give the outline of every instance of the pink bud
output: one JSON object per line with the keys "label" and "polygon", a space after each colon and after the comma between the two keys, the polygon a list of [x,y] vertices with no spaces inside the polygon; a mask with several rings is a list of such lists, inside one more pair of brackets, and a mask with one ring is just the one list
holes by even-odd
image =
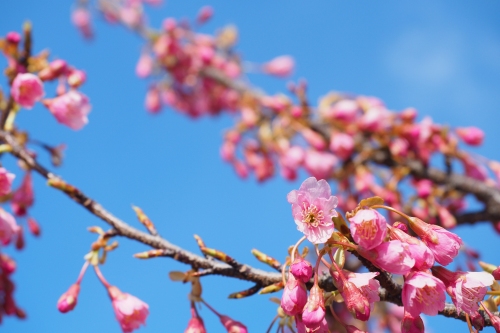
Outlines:
{"label": "pink bud", "polygon": [[72,14],[72,21],[74,25],[78,28],[85,38],[89,39],[93,35],[91,27],[91,20],[90,13],[87,9],[83,7],[78,7]]}
{"label": "pink bud", "polygon": [[483,316],[477,311],[470,315],[471,322],[474,328],[480,331],[484,328],[485,324],[485,322]]}
{"label": "pink bud", "polygon": [[41,232],[40,226],[36,220],[30,217],[28,217],[28,222],[27,220],[28,226],[28,228],[33,235],[35,236],[39,236]]}
{"label": "pink bud", "polygon": [[8,32],[6,36],[7,43],[8,42],[14,44],[18,44],[21,40],[21,36],[19,33],[15,32]]}
{"label": "pink bud", "polygon": [[480,129],[476,127],[469,127],[465,128],[458,128],[456,131],[457,134],[466,144],[474,146],[478,146],[482,144],[484,137],[484,132]]}
{"label": "pink bud", "polygon": [[24,232],[24,230],[22,226],[19,226],[16,233],[16,240],[15,245],[16,249],[20,250],[24,249],[25,245]]}
{"label": "pink bud", "polygon": [[248,333],[246,326],[239,322],[234,320],[227,316],[221,314],[220,319],[220,320],[223,325],[226,329],[228,333]]}
{"label": "pink bud", "polygon": [[88,97],[81,93],[75,90],[70,90],[69,92],[50,100],[45,100],[44,103],[55,117],[57,121],[69,127],[74,130],[79,130],[89,122],[87,116],[91,109]]}
{"label": "pink bud", "polygon": [[67,80],[67,81],[71,88],[76,88],[83,84],[86,80],[86,75],[84,71],[78,70],[74,70],[68,75]]}
{"label": "pink bud", "polygon": [[291,75],[294,69],[294,59],[289,56],[281,56],[275,58],[263,65],[262,69],[265,73],[276,76],[281,77],[286,77]]}
{"label": "pink bud", "polygon": [[2,253],[1,255],[0,253],[0,267],[3,274],[8,275],[12,274],[16,269],[16,262],[11,258],[7,255]]}
{"label": "pink bud", "polygon": [[156,86],[152,86],[148,91],[146,95],[145,106],[146,110],[147,110],[152,113],[158,113],[161,109],[162,106],[161,101],[160,91],[159,90]]}
{"label": "pink bud", "polygon": [[306,327],[311,328],[315,328],[322,322],[325,317],[325,309],[322,288],[321,290],[316,282],[311,289],[306,305],[304,307],[302,314],[302,319]]}
{"label": "pink bud", "polygon": [[318,179],[329,179],[332,175],[335,166],[338,162],[337,158],[332,154],[328,152],[323,152],[310,149],[306,152],[304,162],[304,167],[310,174]]}
{"label": "pink bud", "polygon": [[18,232],[20,228],[13,216],[6,211],[0,207],[0,244],[6,245],[10,243],[13,238]]}
{"label": "pink bud", "polygon": [[76,283],[72,285],[71,285],[69,289],[60,297],[57,303],[57,307],[60,312],[65,313],[66,313],[74,309],[77,303],[78,293],[79,295],[80,289],[80,285]]}
{"label": "pink bud", "polygon": [[307,283],[311,278],[313,274],[313,268],[311,264],[300,256],[301,255],[297,255],[295,259],[290,268],[291,273],[292,273],[295,278],[302,281],[302,282]]}
{"label": "pink bud", "polygon": [[404,317],[401,323],[401,333],[424,333],[425,331],[424,324],[420,316],[412,316],[409,312],[405,311]]}
{"label": "pink bud", "polygon": [[318,133],[308,128],[304,128],[301,132],[301,133],[304,138],[311,146],[317,150],[324,150],[326,147],[326,143],[323,137]]}
{"label": "pink bud", "polygon": [[213,8],[209,6],[205,6],[201,8],[198,14],[197,19],[198,24],[203,24],[207,22],[213,15]]}
{"label": "pink bud", "polygon": [[35,102],[40,101],[44,95],[43,84],[39,77],[31,73],[25,73],[23,74],[18,74],[15,78],[12,84],[11,90],[11,94],[15,102],[19,104],[25,108],[30,109],[34,106]]}
{"label": "pink bud", "polygon": [[307,301],[307,291],[305,287],[304,283],[298,280],[291,274],[290,274],[287,282],[284,288],[283,293],[281,300],[281,307],[286,314],[290,316],[293,316],[301,313]]}

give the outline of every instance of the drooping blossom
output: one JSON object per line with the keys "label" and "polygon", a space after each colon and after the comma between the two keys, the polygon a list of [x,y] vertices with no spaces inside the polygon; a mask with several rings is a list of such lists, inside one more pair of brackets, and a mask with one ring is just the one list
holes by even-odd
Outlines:
{"label": "drooping blossom", "polygon": [[15,219],[12,215],[0,207],[0,240],[1,244],[6,245],[10,243],[14,236],[16,236],[20,228]]}
{"label": "drooping blossom", "polygon": [[399,240],[404,243],[408,244],[410,255],[415,261],[414,270],[425,270],[429,269],[433,266],[435,261],[433,253],[430,250],[422,241],[414,237],[409,235],[404,231],[399,228],[403,227],[407,228],[404,224],[396,222],[393,227],[389,227],[390,238],[394,240]]}
{"label": "drooping blossom", "polygon": [[[330,271],[335,284],[344,299],[345,304],[348,310],[355,318],[359,320],[366,321],[369,319],[371,310],[370,304],[368,298],[368,293],[373,300],[375,298],[372,294],[369,284],[366,293],[362,292],[354,282],[349,280],[342,276],[336,271]],[[362,284],[362,281],[358,280],[355,282]]]}
{"label": "drooping blossom", "polygon": [[437,315],[439,311],[443,310],[445,306],[445,292],[446,288],[443,282],[439,279],[430,274],[420,271],[412,272],[406,277],[402,292],[402,302],[405,310],[414,317],[418,316],[422,313],[432,316]]}
{"label": "drooping blossom", "polygon": [[286,314],[290,316],[293,316],[301,313],[307,301],[307,290],[304,283],[294,277],[293,274],[290,274],[284,288],[281,300],[281,307]]}
{"label": "drooping blossom", "polygon": [[57,307],[60,312],[62,313],[66,313],[74,309],[77,303],[77,301],[78,295],[80,291],[80,287],[79,283],[74,283],[76,284],[71,285],[69,289],[63,294],[62,294],[57,303]]}
{"label": "drooping blossom", "polygon": [[464,128],[457,128],[456,132],[457,134],[466,144],[474,146],[478,146],[482,144],[484,137],[484,132],[480,129],[476,127],[468,127]]}
{"label": "drooping blossom", "polygon": [[352,272],[344,271],[344,274],[349,282],[353,283],[361,292],[366,298],[372,307],[374,303],[380,301],[379,291],[380,283],[374,278],[379,274],[378,272],[360,273],[356,273]]}
{"label": "drooping blossom", "polygon": [[322,289],[321,289],[316,282],[311,289],[307,302],[302,312],[302,320],[307,328],[315,328],[319,326],[325,317],[325,308]]}
{"label": "drooping blossom", "polygon": [[415,259],[411,257],[411,253],[408,244],[402,242],[398,240],[392,240],[388,242],[384,242],[378,246],[370,250],[367,250],[361,247],[358,247],[358,253],[380,268],[394,274],[406,274],[415,266]]}
{"label": "drooping blossom", "polygon": [[374,209],[369,208],[359,210],[353,217],[349,218],[352,237],[359,245],[368,250],[380,245],[385,239],[387,232],[387,224],[384,216]]}
{"label": "drooping blossom", "polygon": [[10,173],[4,168],[0,168],[0,196],[4,196],[11,192],[11,188],[13,180],[14,180],[15,176],[14,174]]}
{"label": "drooping blossom", "polygon": [[354,140],[352,136],[345,133],[339,132],[332,135],[330,141],[330,150],[337,156],[343,160],[345,160],[351,156],[354,150]]}
{"label": "drooping blossom", "polygon": [[292,57],[288,56],[280,56],[273,59],[262,66],[262,70],[266,73],[272,75],[280,77],[286,77],[291,75],[293,71],[294,67],[294,61]]}
{"label": "drooping blossom", "polygon": [[48,107],[49,111],[54,115],[57,121],[77,131],[89,122],[87,116],[91,109],[88,97],[77,91],[71,90],[66,93],[51,100],[44,100],[44,104]]}
{"label": "drooping blossom", "polygon": [[403,318],[401,322],[401,333],[424,333],[425,329],[423,321],[421,317],[419,316],[413,316],[408,312],[406,310]]}
{"label": "drooping blossom", "polygon": [[36,102],[41,100],[44,94],[43,84],[39,77],[31,73],[19,73],[15,78],[12,83],[11,94],[15,102],[25,108],[30,109],[33,107]]}
{"label": "drooping blossom", "polygon": [[18,216],[25,216],[27,212],[27,209],[33,205],[34,199],[33,183],[32,181],[31,172],[26,172],[26,173],[20,186],[14,193],[13,197],[11,201],[11,205],[13,213]]}
{"label": "drooping blossom", "polygon": [[195,307],[194,303],[192,303],[191,306],[191,312],[192,316],[188,322],[188,326],[184,332],[185,333],[206,333],[206,331],[203,320],[198,314]]}
{"label": "drooping blossom", "polygon": [[108,293],[112,301],[112,305],[117,319],[124,333],[129,333],[139,328],[141,324],[144,325],[149,312],[149,305],[137,298],[127,293],[123,293],[116,286],[110,286],[108,289]]}
{"label": "drooping blossom", "polygon": [[436,261],[442,265],[447,265],[452,262],[454,258],[458,255],[458,252],[462,244],[461,238],[457,235],[448,231],[440,226],[428,224],[421,220],[415,217],[411,217],[409,225],[416,234],[417,234],[433,253]]}
{"label": "drooping blossom", "polygon": [[310,280],[313,274],[313,268],[310,262],[309,262],[303,258],[299,255],[297,255],[294,261],[290,267],[290,271],[291,273],[296,279],[306,283]]}
{"label": "drooping blossom", "polygon": [[461,272],[463,271],[452,272],[443,267],[436,266],[431,269],[434,275],[444,282],[446,289],[457,309],[457,312],[463,311],[470,315],[478,310],[478,303],[484,299],[489,286],[493,284],[495,279],[490,273],[484,272]]}
{"label": "drooping blossom", "polygon": [[306,151],[304,162],[304,166],[307,171],[317,179],[327,179],[331,176],[335,166],[338,161],[336,157],[332,154],[328,152],[324,151],[317,151],[312,149]]}
{"label": "drooping blossom", "polygon": [[298,230],[304,233],[308,240],[314,244],[325,243],[330,237],[335,229],[331,218],[338,215],[335,209],[337,205],[338,199],[331,195],[331,190],[329,184],[324,180],[317,181],[315,177],[310,177],[301,184],[300,189],[291,191],[287,196],[288,202],[292,204],[292,214]]}

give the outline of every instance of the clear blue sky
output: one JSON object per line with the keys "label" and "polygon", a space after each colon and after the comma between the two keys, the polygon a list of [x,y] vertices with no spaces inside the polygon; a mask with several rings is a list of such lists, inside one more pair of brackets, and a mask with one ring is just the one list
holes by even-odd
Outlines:
{"label": "clear blue sky", "polygon": [[[192,251],[198,251],[192,236],[196,232],[211,246],[225,251],[239,260],[259,266],[249,251],[254,247],[278,258],[284,258],[287,246],[299,239],[285,195],[299,185],[276,178],[264,184],[258,184],[253,180],[241,181],[219,157],[222,130],[232,125],[230,116],[192,121],[169,109],[154,117],[144,112],[143,101],[147,83],[135,78],[134,69],[143,42],[121,27],[108,25],[96,19],[97,38],[91,43],[84,41],[70,23],[70,1],[18,1],[1,2],[0,35],[20,28],[25,19],[33,21],[35,50],[50,48],[52,54],[87,72],[88,81],[81,90],[90,97],[93,106],[89,125],[80,132],[75,132],[56,123],[47,110],[39,106],[19,114],[19,125],[38,139],[54,144],[64,142],[69,146],[64,164],[57,172],[101,203],[119,217],[137,226],[130,204],[141,206],[167,239]],[[215,10],[215,18],[203,29],[208,33],[228,23],[236,23],[240,32],[239,48],[245,59],[262,62],[283,54],[292,54],[298,63],[295,78],[308,78],[312,101],[331,90],[378,96],[395,110],[411,106],[438,122],[456,126],[475,125],[487,131],[486,143],[476,151],[498,161],[500,81],[500,2],[492,0],[472,1],[403,1],[218,1],[210,1]],[[46,187],[41,177],[35,177],[36,202],[31,214],[42,224],[42,239],[27,238],[27,248],[22,252],[13,254],[18,262],[16,300],[29,313],[26,322],[9,317],[4,320],[2,332],[120,332],[106,293],[91,270],[84,279],[77,309],[63,316],[56,309],[57,298],[74,282],[94,236],[85,231],[88,226],[105,224],[61,194]],[[151,312],[143,332],[183,332],[189,317],[187,295],[189,288],[168,281],[168,271],[188,268],[169,259],[141,261],[132,258],[132,254],[148,248],[127,240],[121,240],[119,249],[111,254],[103,272],[111,283],[149,303]],[[275,314],[275,305],[268,301],[269,296],[257,296],[241,300],[226,300],[227,294],[250,287],[250,283],[218,277],[203,278],[204,297],[220,311],[246,323],[252,332],[263,332]],[[457,228],[464,241],[483,251],[484,260],[500,264],[492,249],[498,238],[489,225]],[[164,17],[193,17],[205,2],[169,0],[167,4],[151,12],[151,24],[158,25]],[[426,320],[434,332],[466,330],[465,324],[450,319],[430,318]],[[271,93],[284,91],[285,81],[252,75],[251,80]],[[222,332],[215,319],[205,308],[202,312],[209,332]],[[8,158],[5,163],[13,169],[13,160]],[[48,164],[48,159],[41,153],[41,160]]]}

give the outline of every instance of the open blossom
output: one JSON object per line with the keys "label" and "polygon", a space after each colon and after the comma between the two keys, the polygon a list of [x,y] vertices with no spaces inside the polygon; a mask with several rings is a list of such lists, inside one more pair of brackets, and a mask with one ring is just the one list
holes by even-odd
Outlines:
{"label": "open blossom", "polygon": [[18,216],[25,216],[28,208],[32,206],[34,201],[34,197],[32,177],[30,172],[27,172],[24,177],[21,185],[14,193],[13,197],[11,201],[11,205],[13,213]]}
{"label": "open blossom", "polygon": [[331,218],[338,215],[335,209],[339,200],[331,194],[331,190],[329,184],[324,180],[317,181],[315,177],[310,177],[301,184],[300,189],[291,191],[287,196],[288,202],[292,204],[292,214],[298,230],[304,233],[308,240],[314,244],[325,243],[330,237],[334,230],[334,225]]}
{"label": "open blossom", "polygon": [[14,174],[10,173],[4,168],[0,168],[0,196],[4,196],[11,192],[11,186],[15,176]]}
{"label": "open blossom", "polygon": [[17,224],[15,218],[9,213],[0,207],[0,243],[4,245],[9,244],[12,239],[18,232],[20,228]]}
{"label": "open blossom", "polygon": [[447,265],[452,262],[454,258],[458,255],[458,252],[462,244],[461,238],[457,235],[448,231],[440,226],[428,224],[421,220],[413,216],[409,225],[413,230],[429,248],[434,255],[436,261],[442,265]]}
{"label": "open blossom", "polygon": [[290,316],[293,316],[301,313],[307,301],[307,291],[304,283],[294,277],[291,273],[284,288],[281,300],[281,307],[286,314]]}
{"label": "open blossom", "polygon": [[17,75],[12,83],[11,94],[15,102],[21,105],[22,107],[30,109],[34,106],[35,102],[40,101],[44,94],[43,84],[39,77],[31,73],[22,73]]}
{"label": "open blossom", "polygon": [[463,311],[471,315],[478,310],[478,302],[482,301],[486,294],[488,287],[493,284],[495,279],[490,273],[484,272],[452,272],[443,267],[432,267],[433,274],[441,280],[443,281],[456,307],[458,312]]}
{"label": "open blossom", "polygon": [[330,177],[338,161],[336,157],[332,154],[328,152],[318,151],[312,149],[308,149],[306,153],[304,160],[304,166],[307,171],[312,175],[318,179],[326,179]]}
{"label": "open blossom", "polygon": [[370,209],[362,209],[357,212],[355,216],[349,218],[350,224],[350,228],[353,239],[364,248],[368,250],[373,248],[381,244],[385,238],[387,233],[387,225],[385,217],[374,209],[368,208]]}
{"label": "open blossom", "polygon": [[294,66],[294,61],[292,57],[288,56],[281,56],[275,58],[263,65],[262,69],[265,73],[273,75],[280,77],[285,77],[289,76],[293,72]]}
{"label": "open blossom", "polygon": [[367,299],[371,306],[376,302],[380,301],[379,291],[380,283],[374,278],[379,274],[378,272],[362,273],[357,273],[344,271],[347,280],[355,285]]}
{"label": "open blossom", "polygon": [[305,306],[302,313],[302,320],[307,328],[315,328],[319,326],[325,317],[325,309],[322,289],[315,283],[310,291],[309,297]]}
{"label": "open blossom", "polygon": [[420,271],[410,273],[405,280],[402,291],[402,302],[405,310],[414,317],[418,316],[422,313],[432,316],[437,315],[439,311],[443,310],[445,306],[445,285],[441,280],[425,272]]}
{"label": "open blossom", "polygon": [[141,324],[145,324],[145,321],[149,313],[149,306],[139,299],[127,293],[122,292],[116,287],[112,286],[107,289],[112,302],[116,317],[124,333],[129,333],[140,327]]}
{"label": "open blossom", "polygon": [[87,116],[91,109],[88,97],[78,91],[70,90],[69,92],[50,100],[45,100],[44,103],[55,117],[57,121],[75,130],[79,130],[89,122]]}
{"label": "open blossom", "polygon": [[358,113],[360,109],[358,104],[356,101],[344,99],[337,102],[331,106],[326,108],[320,108],[320,113],[322,117],[329,119],[333,119],[342,121],[347,122],[352,122],[356,118]]}
{"label": "open blossom", "polygon": [[367,250],[361,247],[358,248],[358,253],[380,268],[394,274],[406,274],[415,266],[415,259],[411,257],[411,253],[408,244],[402,242],[398,240],[392,240],[388,242],[384,242],[378,246],[370,250]]}
{"label": "open blossom", "polygon": [[335,155],[344,160],[350,157],[353,152],[354,148],[354,140],[351,135],[344,133],[340,132],[332,135],[330,143],[330,149]]}

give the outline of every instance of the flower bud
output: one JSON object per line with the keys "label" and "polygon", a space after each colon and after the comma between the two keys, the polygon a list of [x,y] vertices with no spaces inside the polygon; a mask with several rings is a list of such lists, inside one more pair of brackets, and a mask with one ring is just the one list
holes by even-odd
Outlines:
{"label": "flower bud", "polygon": [[313,268],[311,264],[300,256],[299,254],[295,259],[291,266],[291,272],[297,280],[301,280],[302,282],[307,283],[311,278],[313,274]]}
{"label": "flower bud", "polygon": [[325,316],[325,309],[322,289],[315,283],[310,291],[309,297],[305,306],[302,313],[302,319],[306,327],[310,328],[314,328],[318,326],[323,320]]}
{"label": "flower bud", "polygon": [[420,316],[413,317],[410,313],[405,311],[404,317],[401,323],[401,333],[424,333],[425,331],[424,324]]}
{"label": "flower bud", "polygon": [[65,313],[66,313],[74,309],[77,303],[77,298],[80,291],[80,285],[75,283],[76,284],[71,285],[69,289],[60,297],[57,303],[57,307],[60,312]]}

